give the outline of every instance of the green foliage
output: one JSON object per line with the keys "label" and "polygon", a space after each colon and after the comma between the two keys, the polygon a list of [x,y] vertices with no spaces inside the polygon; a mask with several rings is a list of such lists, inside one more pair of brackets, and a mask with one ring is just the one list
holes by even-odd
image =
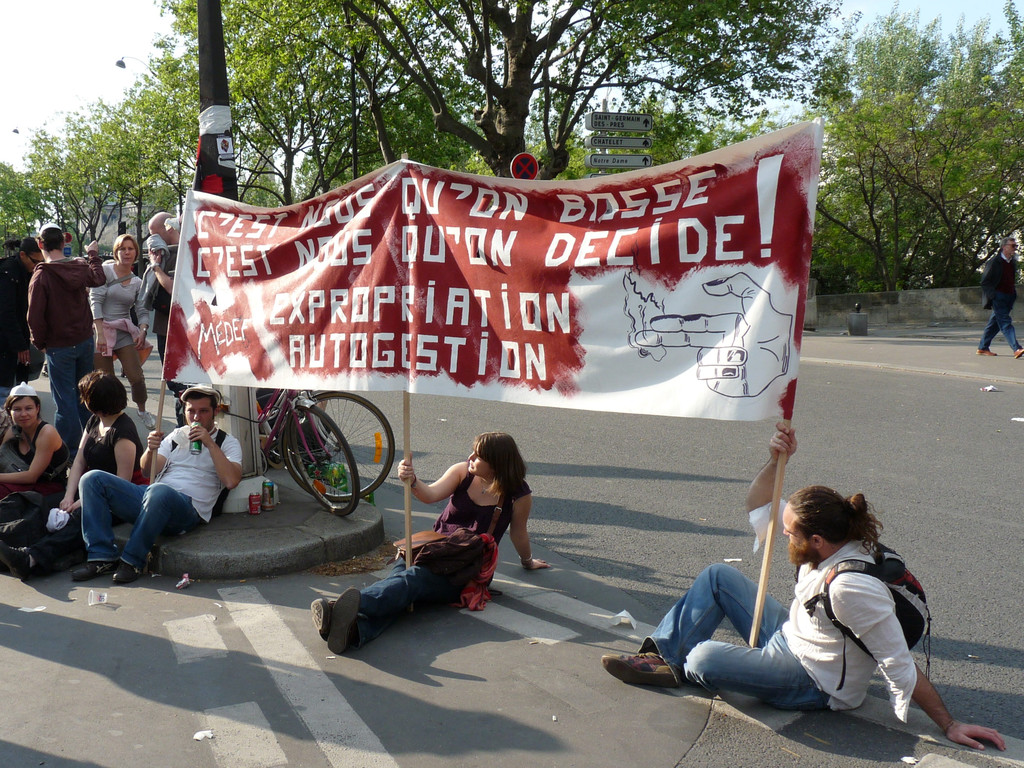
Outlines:
{"label": "green foliage", "polygon": [[[658,4],[642,0],[561,0],[540,3],[533,0],[435,3],[420,0],[238,0],[224,5],[232,85],[245,107],[238,110],[239,131],[262,149],[265,168],[272,167],[287,190],[296,167],[309,186],[340,182],[354,149],[363,157],[387,163],[412,147],[418,159],[444,167],[476,167],[468,158],[477,154],[492,173],[508,176],[511,157],[531,146],[542,161],[542,178],[552,178],[566,170],[583,116],[594,107],[599,90],[612,88],[633,104],[654,96],[671,99],[675,113],[716,118],[745,115],[765,98],[797,95],[818,55],[835,0],[770,0],[742,4],[729,0],[667,0]],[[184,1],[171,3],[181,30],[188,30],[193,11]],[[354,100],[350,93],[353,72],[358,82]],[[353,147],[351,119],[359,114]]]}
{"label": "green foliage", "polygon": [[0,226],[5,240],[9,238],[20,238],[31,235],[36,224],[40,203],[38,195],[29,182],[25,174],[17,171],[7,163],[0,163]]}
{"label": "green foliage", "polygon": [[1024,137],[1014,124],[1022,106],[1019,77],[1010,40],[990,36],[985,22],[942,39],[937,21],[922,26],[917,15],[892,12],[856,37],[848,30],[827,60],[817,83],[814,105],[826,115],[826,134],[812,270],[822,293],[966,285],[978,282],[978,268],[1001,235],[1017,228],[1024,213]]}

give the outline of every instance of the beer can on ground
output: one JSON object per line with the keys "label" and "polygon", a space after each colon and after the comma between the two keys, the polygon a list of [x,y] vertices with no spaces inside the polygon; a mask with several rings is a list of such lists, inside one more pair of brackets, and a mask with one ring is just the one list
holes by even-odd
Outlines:
{"label": "beer can on ground", "polygon": [[270,480],[263,480],[262,487],[261,511],[271,511],[274,507],[274,495],[275,491],[274,482]]}
{"label": "beer can on ground", "polygon": [[250,493],[248,499],[248,511],[250,515],[257,515],[260,513],[261,501],[261,495],[258,493]]}

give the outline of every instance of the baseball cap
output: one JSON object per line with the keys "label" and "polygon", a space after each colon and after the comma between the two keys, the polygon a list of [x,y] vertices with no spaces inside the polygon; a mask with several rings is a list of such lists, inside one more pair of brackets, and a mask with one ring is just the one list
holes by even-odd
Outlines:
{"label": "baseball cap", "polygon": [[183,402],[187,400],[189,396],[196,394],[203,396],[212,398],[214,408],[218,407],[222,399],[220,393],[210,385],[193,385],[184,390],[181,394],[179,399]]}

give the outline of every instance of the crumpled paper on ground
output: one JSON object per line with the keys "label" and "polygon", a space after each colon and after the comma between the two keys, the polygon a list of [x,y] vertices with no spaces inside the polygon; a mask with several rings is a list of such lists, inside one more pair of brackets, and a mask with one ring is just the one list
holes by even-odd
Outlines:
{"label": "crumpled paper on ground", "polygon": [[613,626],[628,624],[631,628],[636,629],[636,621],[627,610],[623,610],[613,616],[611,624]]}

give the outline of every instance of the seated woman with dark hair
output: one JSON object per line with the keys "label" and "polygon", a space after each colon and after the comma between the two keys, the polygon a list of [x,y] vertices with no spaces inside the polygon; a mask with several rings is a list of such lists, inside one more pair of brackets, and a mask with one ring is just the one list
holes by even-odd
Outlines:
{"label": "seated woman with dark hair", "polygon": [[65,486],[70,454],[55,427],[41,419],[41,400],[31,386],[24,382],[12,388],[4,404],[4,408],[12,424],[0,445],[0,500],[14,492],[35,491],[45,496],[61,492]]}
{"label": "seated woman with dark hair", "polygon": [[[532,507],[532,492],[526,480],[526,465],[513,438],[503,432],[487,432],[476,437],[469,459],[453,465],[435,482],[429,484],[418,481],[411,462],[400,461],[398,473],[400,479],[411,483],[412,494],[422,503],[433,503],[448,499],[448,503],[433,526],[435,532],[448,536],[463,528],[476,535],[489,534],[497,545],[507,530],[524,569],[533,570],[548,568],[548,563],[533,556],[527,525]],[[460,601],[463,586],[415,561],[409,569],[400,557],[387,577],[361,590],[351,586],[334,601],[323,597],[312,602],[311,611],[313,623],[331,651],[339,654],[350,648],[359,648],[374,639],[413,604],[419,602],[453,604]]]}
{"label": "seated woman with dark hair", "polygon": [[127,406],[127,394],[124,386],[115,375],[97,370],[83,377],[78,384],[81,401],[92,414],[86,425],[80,447],[70,471],[65,495],[59,506],[68,513],[79,509],[78,488],[79,481],[85,472],[96,469],[116,475],[137,485],[148,484],[141,471],[140,460],[144,449],[135,424],[124,411]]}
{"label": "seated woman with dark hair", "polygon": [[144,450],[134,422],[124,411],[127,405],[127,394],[124,386],[115,375],[95,370],[79,380],[78,387],[81,400],[91,413],[69,476],[66,491],[58,506],[66,515],[51,514],[51,517],[63,518],[63,526],[25,548],[13,548],[0,541],[0,561],[16,577],[26,579],[33,575],[47,574],[60,567],[68,567],[84,560],[85,547],[82,535],[80,502],[77,498],[78,482],[84,473],[93,469],[103,470],[137,484],[147,484],[141,472],[140,459]]}

